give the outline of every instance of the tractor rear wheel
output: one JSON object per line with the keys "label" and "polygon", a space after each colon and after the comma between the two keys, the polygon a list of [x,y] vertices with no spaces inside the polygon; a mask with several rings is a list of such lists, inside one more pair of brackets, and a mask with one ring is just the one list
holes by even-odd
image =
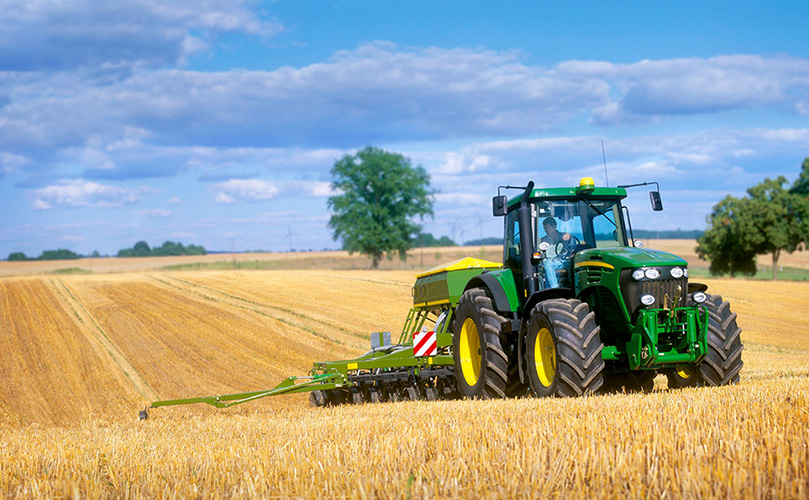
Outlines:
{"label": "tractor rear wheel", "polygon": [[457,382],[460,393],[466,398],[502,398],[506,396],[509,366],[509,360],[500,338],[500,324],[506,320],[495,311],[491,299],[482,288],[467,290],[461,297],[455,313],[456,317],[453,329],[453,355]]}
{"label": "tractor rear wheel", "polygon": [[600,327],[596,325],[594,313],[590,312],[588,304],[575,299],[555,299],[542,302],[535,306],[531,313],[525,340],[525,350],[527,374],[531,393],[537,396],[578,396],[596,393],[603,384],[602,372],[605,365],[601,357],[602,345],[600,338]]}
{"label": "tractor rear wheel", "polygon": [[731,312],[729,302],[723,301],[721,295],[709,295],[704,304],[708,311],[709,315],[707,338],[708,352],[699,365],[683,367],[668,374],[669,386],[676,388],[694,386],[719,386],[737,383],[739,379],[739,373],[743,365],[741,354],[743,349],[740,335],[741,331],[736,322],[736,314]]}
{"label": "tractor rear wheel", "polygon": [[736,323],[736,314],[731,312],[729,302],[723,301],[721,296],[715,295],[708,295],[706,302],[709,314],[709,323],[707,339],[708,347],[708,353],[699,366],[700,375],[705,385],[718,386],[737,383],[743,363],[741,355],[743,348],[740,336],[741,330]]}

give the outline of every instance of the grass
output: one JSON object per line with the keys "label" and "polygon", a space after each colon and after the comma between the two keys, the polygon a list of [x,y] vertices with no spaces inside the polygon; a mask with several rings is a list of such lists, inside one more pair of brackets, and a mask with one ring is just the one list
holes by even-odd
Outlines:
{"label": "grass", "polygon": [[[809,269],[790,267],[782,267],[777,274],[777,281],[809,281]],[[759,268],[755,276],[737,276],[733,279],[763,281],[773,281],[772,276],[772,268]],[[713,277],[707,268],[693,267],[689,267],[689,276],[693,278],[700,278]]]}

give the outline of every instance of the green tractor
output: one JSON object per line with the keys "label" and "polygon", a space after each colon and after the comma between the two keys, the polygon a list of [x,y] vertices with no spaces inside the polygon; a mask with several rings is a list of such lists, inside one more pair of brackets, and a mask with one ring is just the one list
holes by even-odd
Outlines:
{"label": "green tractor", "polygon": [[[316,362],[307,377],[290,377],[271,390],[228,395],[154,402],[151,407],[196,403],[225,407],[272,395],[309,391],[312,405],[447,398],[497,398],[523,396],[579,396],[601,392],[651,390],[657,373],[665,373],[670,387],[719,386],[737,382],[742,367],[740,329],[729,306],[720,296],[707,294],[707,285],[689,281],[686,260],[665,252],[647,249],[633,237],[628,210],[622,203],[630,186],[596,188],[591,178],[584,178],[578,187],[534,189],[533,181],[511,200],[499,192],[512,186],[502,186],[493,200],[493,215],[504,218],[503,264],[467,258],[419,274],[412,290],[413,305],[395,345],[388,331],[371,335],[371,350],[357,359]],[[653,210],[663,210],[658,190],[650,193]]]}
{"label": "green tractor", "polygon": [[[658,372],[666,374],[670,387],[729,384],[739,381],[742,345],[735,315],[720,297],[706,294],[707,285],[689,281],[686,261],[672,254],[643,248],[642,242],[633,238],[627,210],[621,203],[629,186],[615,188],[595,187],[592,178],[584,178],[577,188],[534,189],[531,182],[518,197],[496,196],[493,201],[494,215],[505,217],[503,267],[484,272],[469,281],[455,311],[454,349],[459,390],[466,397],[500,397],[521,393],[525,387],[536,396],[575,396],[613,390],[651,390]],[[652,209],[663,210],[658,191],[651,191]]]}

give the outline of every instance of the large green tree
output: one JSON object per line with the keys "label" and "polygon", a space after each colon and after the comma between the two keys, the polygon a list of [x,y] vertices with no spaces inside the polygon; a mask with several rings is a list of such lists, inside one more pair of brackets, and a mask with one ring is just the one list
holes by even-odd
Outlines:
{"label": "large green tree", "polygon": [[800,174],[798,178],[794,183],[790,190],[791,193],[800,195],[804,197],[809,197],[809,157],[806,157],[802,165],[802,169]]}
{"label": "large green tree", "polygon": [[809,161],[804,161],[802,173],[790,189],[786,189],[787,179],[781,175],[775,179],[768,178],[747,190],[747,197],[739,198],[728,196],[714,207],[708,219],[710,227],[698,242],[697,251],[700,257],[711,259],[711,274],[743,274],[754,275],[756,271],[756,255],[771,254],[773,279],[777,279],[779,260],[783,252],[791,253],[805,245],[809,238],[809,191],[804,195],[803,190],[809,189]]}
{"label": "large green tree", "polygon": [[405,261],[407,251],[413,247],[414,239],[422,227],[415,221],[433,213],[433,194],[429,176],[421,166],[413,166],[409,159],[399,154],[369,146],[353,155],[346,155],[336,161],[331,171],[333,190],[338,193],[328,199],[328,206],[333,212],[329,222],[335,240],[341,240],[343,249],[351,254],[357,252],[372,258],[372,267],[377,269],[380,259],[387,253],[389,260],[395,254]]}
{"label": "large green tree", "polygon": [[715,206],[707,219],[710,227],[698,241],[697,251],[699,256],[710,261],[710,272],[714,275],[730,274],[732,276],[739,274],[755,276],[756,270],[756,252],[748,245],[745,237],[746,225],[746,200],[728,195]]}

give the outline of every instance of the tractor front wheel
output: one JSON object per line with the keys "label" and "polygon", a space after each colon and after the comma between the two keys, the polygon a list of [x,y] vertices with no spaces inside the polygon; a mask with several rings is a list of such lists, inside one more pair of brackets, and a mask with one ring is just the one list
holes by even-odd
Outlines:
{"label": "tractor front wheel", "polygon": [[600,327],[595,324],[595,317],[587,304],[575,299],[555,299],[538,303],[531,312],[527,333],[525,339],[525,355],[529,386],[532,394],[539,397],[552,396],[578,396],[596,393],[603,384],[602,372],[605,365],[601,357],[602,345],[600,338]]}
{"label": "tractor front wheel", "polygon": [[703,306],[707,308],[709,315],[707,338],[708,352],[699,365],[687,366],[682,367],[667,374],[670,387],[677,388],[695,386],[719,386],[737,383],[740,378],[739,374],[743,364],[741,356],[743,348],[740,336],[741,330],[736,321],[736,314],[731,311],[729,302],[723,301],[720,295],[709,295]]}
{"label": "tractor front wheel", "polygon": [[505,398],[509,367],[508,357],[500,339],[500,325],[505,319],[494,310],[492,300],[484,290],[479,288],[467,290],[461,297],[456,310],[453,331],[453,353],[455,372],[459,390],[464,397],[477,398]]}

